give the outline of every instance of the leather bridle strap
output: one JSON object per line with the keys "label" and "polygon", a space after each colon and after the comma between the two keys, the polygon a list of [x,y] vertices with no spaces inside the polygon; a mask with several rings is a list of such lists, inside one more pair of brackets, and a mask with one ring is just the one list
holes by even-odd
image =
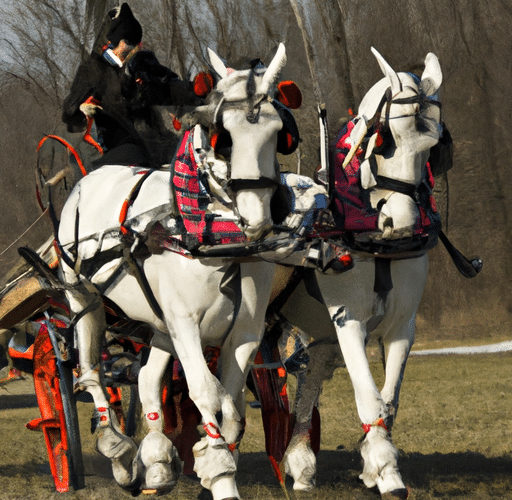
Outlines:
{"label": "leather bridle strap", "polygon": [[416,186],[412,184],[402,181],[384,176],[378,174],[376,177],[377,185],[374,187],[400,193],[409,196],[415,200]]}
{"label": "leather bridle strap", "polygon": [[227,184],[228,188],[235,192],[246,189],[257,189],[274,188],[279,184],[277,180],[267,177],[261,177],[257,179],[230,179]]}
{"label": "leather bridle strap", "polygon": [[404,98],[391,99],[391,103],[396,104],[412,104],[416,103],[423,104],[430,104],[435,105],[441,108],[442,104],[441,102],[430,98],[422,94],[418,95]]}

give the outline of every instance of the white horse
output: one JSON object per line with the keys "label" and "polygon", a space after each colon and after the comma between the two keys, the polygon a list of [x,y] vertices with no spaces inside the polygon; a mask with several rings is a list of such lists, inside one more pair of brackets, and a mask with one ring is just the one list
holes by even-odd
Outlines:
{"label": "white horse", "polygon": [[[406,498],[408,493],[397,467],[398,452],[391,439],[391,431],[398,408],[400,388],[408,356],[414,341],[416,312],[426,283],[428,266],[427,254],[425,249],[406,254],[384,255],[384,259],[377,259],[370,253],[353,252],[354,268],[338,276],[316,273],[316,281],[334,328],[324,327],[323,338],[309,328],[304,317],[297,319],[313,338],[310,350],[311,359],[301,396],[296,403],[297,423],[284,459],[287,472],[295,478],[294,489],[307,490],[314,486],[316,459],[309,444],[311,413],[319,395],[322,380],[329,378],[341,361],[329,341],[336,337],[354,388],[357,409],[365,434],[361,447],[364,469],[360,477],[368,488],[377,486],[382,496],[388,498]],[[440,106],[436,95],[443,79],[437,56],[431,53],[427,55],[421,81],[408,73],[396,73],[376,50],[372,49],[385,76],[371,88],[362,101],[347,141],[351,147],[342,168],[348,165],[356,151],[361,161],[361,183],[369,195],[372,206],[380,211],[378,222],[379,233],[374,235],[376,244],[391,246],[393,241],[404,243],[412,236],[419,214],[415,193],[423,179],[430,149],[439,141],[441,126]],[[366,354],[366,346],[371,337],[382,340],[388,345],[384,387],[380,391],[374,381]],[[295,324],[294,316],[307,310],[309,298],[304,289],[298,289],[282,312]],[[381,145],[377,134],[367,134],[373,122],[386,143]],[[325,310],[316,302],[310,308],[325,316]]]}
{"label": "white horse", "polygon": [[[249,368],[263,335],[265,311],[270,294],[273,266],[263,261],[239,262],[233,257],[190,259],[169,251],[150,254],[142,264],[130,255],[130,247],[123,246],[118,218],[122,208],[130,205],[127,215],[121,218],[127,227],[136,228],[133,249],[137,243],[137,232],[175,210],[169,172],[156,171],[141,185],[136,182],[142,177],[141,169],[106,165],[78,182],[63,209],[58,237],[62,247],[61,270],[67,289],[66,294],[75,317],[75,328],[81,368],[80,385],[92,394],[98,417],[98,450],[111,459],[115,479],[124,489],[167,492],[175,485],[181,465],[172,444],[162,433],[161,380],[171,355],[179,359],[184,369],[191,397],[202,415],[206,436],[194,446],[195,468],[203,486],[211,490],[214,500],[239,499],[235,480],[237,448],[242,433],[245,408],[244,387]],[[228,166],[229,190],[222,192],[221,182],[212,172],[209,176],[211,192],[221,192],[225,199],[215,205],[222,208],[229,196],[249,242],[261,240],[272,228],[270,202],[278,177],[276,154],[277,137],[284,124],[273,104],[274,82],[287,59],[282,43],[268,68],[261,66],[241,71],[229,70],[211,50],[209,59],[220,78],[206,105],[195,111],[201,124],[215,126],[231,138],[231,157]],[[129,318],[150,324],[161,339],[160,349],[153,347],[148,361],[139,375],[140,396],[148,432],[138,449],[134,442],[120,433],[106,397],[100,371],[100,348],[106,323],[100,296],[110,298]],[[221,346],[218,379],[209,371],[202,352],[208,346]],[[137,183],[138,195],[131,204],[126,202]],[[137,275],[148,283],[142,287]]]}

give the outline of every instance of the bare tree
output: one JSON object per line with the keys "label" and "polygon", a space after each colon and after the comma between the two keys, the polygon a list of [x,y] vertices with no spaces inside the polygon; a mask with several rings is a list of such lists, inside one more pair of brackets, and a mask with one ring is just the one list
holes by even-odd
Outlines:
{"label": "bare tree", "polygon": [[84,12],[83,3],[79,0],[40,0],[36,2],[28,0],[15,0],[7,6],[0,6],[0,14],[8,28],[9,36],[1,40],[3,52],[8,54],[8,62],[4,61],[2,69],[25,82],[35,94],[43,93],[54,105],[59,105],[69,85],[73,70],[83,57],[90,39],[90,35],[84,22]]}

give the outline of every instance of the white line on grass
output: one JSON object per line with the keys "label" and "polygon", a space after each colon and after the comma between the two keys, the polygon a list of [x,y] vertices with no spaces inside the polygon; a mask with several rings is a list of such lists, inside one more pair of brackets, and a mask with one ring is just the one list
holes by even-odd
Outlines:
{"label": "white line on grass", "polygon": [[430,349],[414,351],[411,351],[410,355],[420,355],[443,354],[471,354],[494,353],[512,351],[512,341],[505,341],[496,344],[477,346],[458,347],[454,347],[435,349]]}

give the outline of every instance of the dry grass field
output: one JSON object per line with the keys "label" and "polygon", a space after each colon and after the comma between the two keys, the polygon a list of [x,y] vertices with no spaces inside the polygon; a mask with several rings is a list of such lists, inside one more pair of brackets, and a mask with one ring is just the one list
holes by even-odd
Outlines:
{"label": "dry grass field", "polygon": [[[401,471],[410,489],[410,498],[417,500],[450,499],[512,499],[512,424],[510,415],[512,407],[512,353],[487,355],[411,357],[406,371],[398,419],[394,428],[394,440],[401,452]],[[81,424],[86,474],[86,488],[75,493],[59,494],[54,491],[41,433],[25,430],[24,423],[39,416],[31,385],[31,379],[12,382],[0,389],[0,500],[120,500],[132,497],[114,485],[108,462],[94,451],[94,444],[89,431],[89,421],[92,409],[90,404],[80,403]],[[318,457],[317,489],[312,492],[290,497],[298,500],[337,499],[378,500],[376,492],[366,490],[357,479],[361,469],[357,446],[361,433],[349,380],[345,369],[339,369],[332,380],[325,384],[320,406],[322,418],[322,448]],[[272,472],[263,447],[263,435],[259,410],[248,407],[248,424],[239,465],[238,482],[242,498],[249,500],[285,499],[284,495]],[[173,493],[163,498],[179,500],[209,499],[198,483],[182,477]],[[372,363],[377,378],[382,377],[380,364],[377,360]]]}

